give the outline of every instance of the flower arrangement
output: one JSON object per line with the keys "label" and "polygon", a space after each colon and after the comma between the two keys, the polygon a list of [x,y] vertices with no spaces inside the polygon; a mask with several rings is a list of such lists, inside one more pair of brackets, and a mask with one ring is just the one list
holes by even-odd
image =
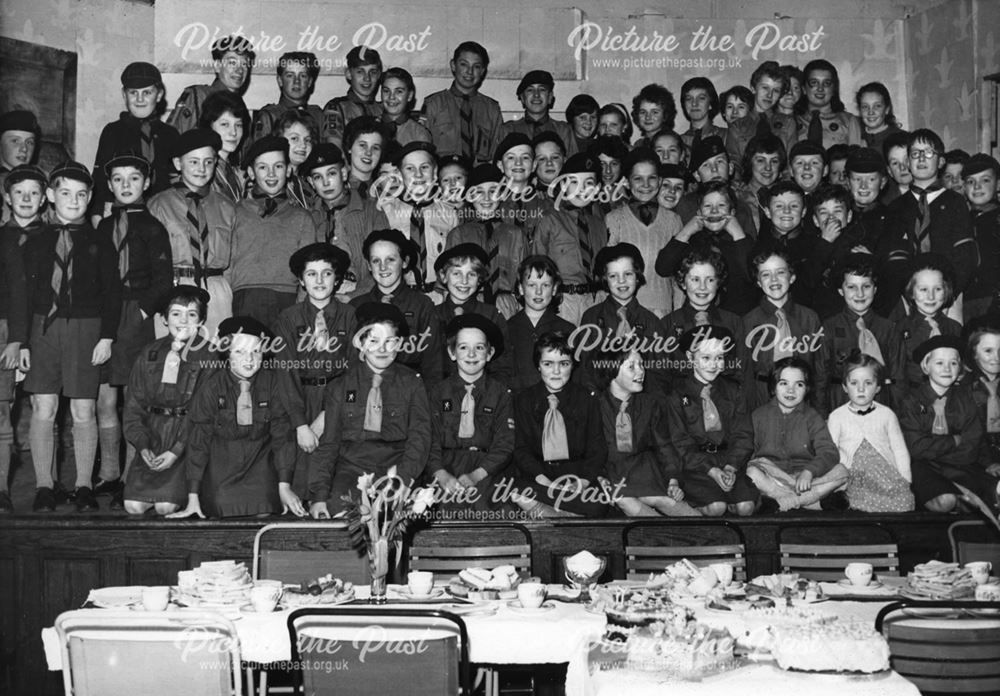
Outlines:
{"label": "flower arrangement", "polygon": [[356,547],[367,549],[371,573],[371,602],[380,603],[386,601],[386,578],[388,574],[388,560],[390,543],[395,546],[397,565],[401,559],[403,539],[406,530],[413,520],[424,518],[436,500],[434,486],[410,489],[398,475],[396,467],[391,467],[385,475],[377,478],[374,473],[365,474],[358,477],[357,488],[360,493],[358,501],[349,494],[343,498],[347,504],[347,518],[352,539]]}

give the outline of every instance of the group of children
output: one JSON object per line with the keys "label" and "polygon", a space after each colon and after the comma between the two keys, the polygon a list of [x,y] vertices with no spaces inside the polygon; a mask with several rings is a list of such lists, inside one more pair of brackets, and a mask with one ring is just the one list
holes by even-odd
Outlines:
{"label": "group of children", "polygon": [[[121,74],[125,112],[103,131],[93,171],[69,161],[46,173],[33,164],[40,130],[33,114],[17,110],[0,116],[0,158],[5,221],[0,237],[0,512],[10,512],[11,406],[20,397],[37,487],[33,510],[50,512],[69,493],[80,511],[98,509],[96,497],[108,491],[131,514],[235,516],[288,513],[319,518],[340,514],[359,475],[396,470],[406,480],[432,479],[440,490],[442,514],[513,512],[535,515],[717,516],[803,508],[871,511],[954,510],[967,490],[995,506],[1000,478],[1000,310],[996,304],[1000,249],[997,192],[1000,164],[991,156],[950,154],[932,130],[901,131],[884,85],[866,84],[855,97],[860,119],[844,109],[835,67],[819,59],[800,69],[765,61],[753,73],[750,85],[719,94],[706,77],[684,82],[679,101],[690,128],[678,133],[674,95],[660,84],[643,87],[629,109],[578,94],[566,107],[567,123],[553,119],[554,81],[547,71],[530,70],[516,87],[525,115],[504,123],[498,103],[479,92],[490,62],[485,47],[465,41],[453,52],[451,88],[428,96],[418,117],[413,77],[401,67],[384,70],[377,51],[359,46],[348,53],[348,93],[320,107],[308,103],[320,70],[312,53],[286,53],[276,68],[279,100],[251,113],[242,100],[254,56],[250,43],[229,36],[212,46],[218,79],[186,89],[166,122],[163,80],[154,65],[133,62]],[[68,398],[77,484],[71,494],[58,486],[55,433],[61,396]]]}

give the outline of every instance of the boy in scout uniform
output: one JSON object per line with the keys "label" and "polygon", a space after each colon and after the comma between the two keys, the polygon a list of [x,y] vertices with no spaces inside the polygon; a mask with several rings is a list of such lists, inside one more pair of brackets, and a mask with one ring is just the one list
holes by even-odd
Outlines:
{"label": "boy in scout uniform", "polygon": [[278,102],[266,105],[254,113],[249,141],[252,142],[272,134],[275,125],[288,111],[295,111],[308,115],[319,128],[323,122],[323,110],[317,105],[307,103],[313,92],[320,68],[316,55],[308,52],[290,52],[284,54],[279,58],[276,68],[276,79],[280,93]]}
{"label": "boy in scout uniform", "polygon": [[366,474],[382,477],[393,467],[406,485],[412,485],[426,468],[431,440],[431,420],[427,394],[418,375],[396,362],[401,338],[406,338],[409,329],[401,311],[392,304],[369,302],[357,308],[358,331],[354,344],[360,355],[359,360],[327,388],[324,401],[324,429],[314,460],[322,464],[310,471],[310,513],[314,519],[328,518],[343,511],[347,505],[342,497],[355,490],[359,476]]}
{"label": "boy in scout uniform", "polygon": [[195,127],[199,121],[202,106],[205,100],[210,94],[221,91],[229,91],[241,97],[245,92],[256,56],[249,38],[237,35],[231,35],[217,40],[212,44],[211,53],[217,77],[210,85],[191,85],[184,89],[167,121],[179,133],[183,133]]}
{"label": "boy in scout uniform", "polygon": [[378,51],[364,46],[356,46],[347,53],[347,66],[345,78],[349,85],[346,95],[329,100],[323,109],[323,114],[321,140],[342,146],[346,125],[356,118],[363,116],[380,118],[383,112],[383,106],[375,100],[379,90],[383,65]]}

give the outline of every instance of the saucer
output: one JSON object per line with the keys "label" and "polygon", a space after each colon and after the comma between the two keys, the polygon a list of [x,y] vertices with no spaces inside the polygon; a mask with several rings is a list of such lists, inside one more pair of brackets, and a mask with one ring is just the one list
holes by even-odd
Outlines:
{"label": "saucer", "polygon": [[844,578],[838,581],[837,580],[837,585],[842,588],[860,593],[875,591],[881,589],[884,585],[880,580],[874,579],[866,585],[861,586],[853,584],[849,579]]}
{"label": "saucer", "polygon": [[416,600],[425,600],[442,597],[446,594],[444,587],[436,587],[426,594],[414,594],[407,585],[403,585],[399,587],[398,592],[403,597]]}
{"label": "saucer", "polygon": [[512,611],[523,614],[530,615],[542,614],[555,609],[556,607],[555,603],[551,601],[546,601],[540,606],[536,608],[529,608],[522,606],[520,600],[512,600],[507,602],[506,606]]}

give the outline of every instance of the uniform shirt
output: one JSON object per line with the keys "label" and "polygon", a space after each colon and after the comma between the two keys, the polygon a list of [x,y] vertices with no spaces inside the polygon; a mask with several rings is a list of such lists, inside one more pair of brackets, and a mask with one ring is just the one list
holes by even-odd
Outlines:
{"label": "uniform shirt", "polygon": [[[668,385],[667,370],[660,362],[668,356],[665,352],[662,324],[658,317],[642,305],[634,298],[625,305],[625,316],[630,328],[630,334],[621,340],[615,337],[620,321],[618,311],[623,305],[609,295],[605,300],[584,310],[580,325],[581,343],[591,343],[596,333],[602,337],[598,348],[581,351],[579,375],[582,384],[589,390],[604,391],[617,374],[617,368],[611,370],[601,365],[633,347],[639,350],[646,366],[647,393],[660,397],[666,390]],[[607,351],[601,350],[606,343],[612,349]]]}
{"label": "uniform shirt", "polygon": [[745,116],[729,123],[725,138],[725,142],[730,162],[734,164],[735,169],[733,178],[739,179],[742,168],[744,152],[748,143],[764,127],[759,125],[760,119],[766,119],[768,123],[768,130],[784,143],[786,154],[799,138],[798,126],[795,117],[776,113],[772,111],[763,113],[752,111]]}
{"label": "uniform shirt", "polygon": [[[823,135],[822,146],[825,150],[837,144],[858,145],[863,145],[862,128],[860,120],[857,116],[846,111],[840,111],[827,114],[819,114]],[[811,111],[798,116],[798,126],[799,140],[807,139],[812,116]]]}
{"label": "uniform shirt", "polygon": [[455,373],[430,389],[429,399],[432,416],[432,438],[427,468],[429,475],[444,470],[457,477],[482,467],[491,478],[497,476],[509,465],[515,442],[515,435],[510,391],[501,383],[484,375],[473,383],[472,395],[475,402],[474,424],[475,432],[471,438],[458,437],[462,411],[462,402],[467,392],[465,381]]}
{"label": "uniform shirt", "polygon": [[665,487],[671,479],[682,480],[680,458],[671,440],[665,412],[656,398],[646,391],[630,395],[625,411],[631,420],[632,428],[631,452],[620,452],[617,445],[616,422],[620,412],[621,400],[612,395],[609,388],[603,392],[600,401],[602,421],[608,454],[607,468],[612,485],[617,484],[622,477],[628,478],[629,471],[650,466],[658,473]]}
{"label": "uniform shirt", "polygon": [[979,264],[976,272],[965,294],[966,299],[987,298],[992,298],[1000,287],[1000,206],[996,206],[991,211],[973,211],[973,232],[979,251]]}
{"label": "uniform shirt", "polygon": [[312,104],[296,104],[288,100],[285,96],[281,95],[278,103],[271,103],[254,112],[250,133],[250,137],[246,139],[247,152],[249,145],[263,137],[271,135],[276,124],[289,112],[294,111],[312,120],[317,131],[324,126],[324,111],[319,106]]}
{"label": "uniform shirt", "polygon": [[[750,239],[752,244],[758,236],[758,229],[751,210],[752,206],[741,200],[737,199],[735,210],[735,216],[742,228],[746,237]],[[698,214],[700,200],[695,192],[691,192],[683,195],[673,211],[681,217],[683,225],[687,223]],[[719,234],[729,237],[729,233],[721,230]],[[708,233],[705,229],[695,234]]]}
{"label": "uniform shirt", "polygon": [[721,430],[705,431],[701,392],[705,385],[690,372],[666,398],[666,410],[671,440],[681,459],[683,469],[707,474],[712,467],[723,468],[730,465],[739,472],[744,471],[753,448],[753,432],[751,420],[746,408],[746,401],[739,383],[724,377],[717,378],[711,385],[710,396],[719,413]]}
{"label": "uniform shirt", "polygon": [[518,192],[509,191],[509,194],[503,195],[497,210],[497,214],[502,222],[516,225],[522,229],[530,246],[535,238],[538,226],[543,216],[546,212],[554,209],[554,203],[540,190],[532,190],[529,196],[524,191]]}
{"label": "uniform shirt", "polygon": [[449,232],[458,225],[458,218],[455,209],[438,200],[421,207],[424,227],[422,238],[410,219],[415,205],[398,198],[384,202],[382,207],[391,228],[401,231],[408,238],[416,242],[425,258],[418,283],[434,283],[437,279],[434,262],[443,250]]}
{"label": "uniform shirt", "polygon": [[[895,326],[901,338],[903,352],[905,359],[905,382],[903,387],[914,388],[926,380],[919,364],[913,360],[913,354],[917,347],[922,343],[930,338],[931,327],[924,315],[914,311],[910,314],[896,319]],[[962,332],[962,326],[939,310],[933,318],[936,322],[942,335],[953,336],[960,336]]]}
{"label": "uniform shirt", "polygon": [[321,139],[326,142],[334,143],[343,149],[342,141],[346,124],[356,118],[363,116],[371,116],[379,119],[384,111],[381,104],[374,101],[363,101],[350,87],[344,96],[331,99],[323,108],[323,119],[321,123]]}
{"label": "uniform shirt", "polygon": [[[897,409],[900,425],[912,460],[931,460],[937,463],[963,469],[978,469],[984,465],[981,459],[983,452],[982,443],[985,430],[972,394],[967,386],[956,384],[946,391],[945,413],[948,427],[948,435],[933,435],[934,410],[932,405],[940,395],[926,382],[910,391],[909,398],[903,401]],[[960,436],[961,444],[956,444],[954,435]]]}
{"label": "uniform shirt", "polygon": [[813,245],[802,269],[798,271],[799,279],[796,284],[805,276],[812,286],[812,302],[808,305],[823,319],[838,313],[843,304],[843,297],[839,294],[840,280],[835,275],[840,263],[856,246],[863,246],[875,255],[875,263],[879,266],[885,257],[879,257],[880,244],[878,238],[869,233],[873,232],[862,223],[860,217],[856,216],[833,242],[826,241],[820,234],[813,235]]}
{"label": "uniform shirt", "polygon": [[[521,118],[504,122],[501,127],[497,142],[500,143],[509,133],[520,133],[526,135],[531,139],[544,132],[555,132],[569,149],[575,142],[572,129],[568,123],[552,119],[547,113],[541,120],[529,119],[525,116]],[[567,151],[567,157],[572,156],[575,152]]]}
{"label": "uniform shirt", "polygon": [[[501,333],[505,349],[499,356],[495,356],[487,365],[487,374],[505,385],[509,385],[512,375],[512,367],[511,354],[507,349],[510,343],[506,321],[494,306],[472,298],[461,306],[462,314],[478,314],[488,319],[498,327]],[[447,324],[456,316],[458,307],[454,304],[450,296],[446,296],[442,303],[434,306],[433,310],[437,325],[437,335],[440,336],[441,364],[439,374],[446,377],[454,373],[456,369],[447,352],[447,342],[444,338]]]}
{"label": "uniform shirt", "polygon": [[382,397],[382,415],[381,432],[364,431],[365,410],[374,374],[366,364],[359,362],[351,366],[347,372],[329,385],[324,398],[325,426],[314,460],[326,464],[310,468],[310,499],[318,502],[328,500],[333,476],[341,467],[366,472],[384,471],[393,466],[397,466],[397,474],[405,483],[417,479],[426,467],[430,449],[431,433],[430,413],[427,393],[418,376],[404,366],[394,363],[383,371],[380,389]]}
{"label": "uniform shirt", "polygon": [[[193,228],[187,217],[188,210],[187,187],[180,184],[158,194],[148,201],[148,211],[163,224],[170,236],[171,252],[174,267],[193,267],[193,258],[189,240]],[[206,255],[206,269],[224,269],[229,266],[236,218],[236,208],[230,201],[218,193],[208,192],[201,202],[208,228],[207,248]]]}
{"label": "uniform shirt", "polygon": [[753,241],[748,235],[736,242],[727,232],[716,234],[703,229],[691,236],[689,242],[683,242],[675,238],[670,240],[657,255],[655,267],[656,273],[664,277],[674,277],[689,253],[696,250],[716,249],[721,255],[726,264],[727,278],[724,288],[719,292],[719,306],[740,316],[750,310],[759,295],[759,291],[754,280],[750,278],[748,267]]}
{"label": "uniform shirt", "polygon": [[183,133],[196,127],[200,118],[202,105],[207,97],[212,93],[229,90],[217,76],[210,85],[192,85],[185,88],[181,94],[174,108],[167,119],[167,123],[179,133]]}
{"label": "uniform shirt", "polygon": [[[815,378],[816,402],[821,411],[830,412],[847,402],[848,398],[842,387],[843,371],[846,360],[852,351],[858,349],[860,332],[857,326],[858,315],[845,306],[842,311],[826,319],[823,323],[824,336],[821,344]],[[907,359],[899,331],[894,323],[870,310],[862,316],[866,329],[871,331],[879,345],[884,363],[882,371],[882,391],[875,397],[881,402],[888,405],[895,405],[891,395],[904,386],[904,367]]]}
{"label": "uniform shirt", "polygon": [[[291,398],[287,401],[292,428],[310,424],[312,420],[307,417],[302,379],[326,378],[331,380],[345,372],[350,361],[354,359],[353,339],[356,331],[355,313],[352,308],[333,299],[321,310],[307,300],[282,310],[275,326],[275,334],[282,339],[282,348],[277,356],[280,368],[290,374]],[[316,318],[319,312],[323,313],[330,341],[336,341],[325,350],[320,350],[314,341]]]}
{"label": "uniform shirt", "polygon": [[825,421],[817,411],[806,404],[800,404],[785,414],[776,401],[772,401],[754,410],[752,414],[754,437],[754,458],[761,457],[766,458],[789,474],[795,475],[802,471],[810,471],[816,479],[831,470],[839,461],[838,450],[831,437]]}
{"label": "uniform shirt", "polygon": [[318,231],[318,238],[336,246],[348,253],[351,262],[338,293],[353,297],[369,291],[375,285],[368,268],[367,260],[363,254],[363,241],[373,230],[389,228],[389,224],[385,214],[376,206],[376,202],[369,198],[363,198],[355,191],[346,188],[347,197],[346,202],[331,208],[321,199],[316,196],[309,209]]}
{"label": "uniform shirt", "polygon": [[511,354],[513,375],[511,384],[512,390],[516,393],[539,382],[540,375],[533,359],[534,346],[540,336],[550,332],[560,332],[570,335],[575,328],[571,323],[558,316],[554,307],[549,305],[534,326],[524,310],[517,312],[508,323],[510,342],[509,350]]}
{"label": "uniform shirt", "polygon": [[656,207],[656,215],[648,226],[643,224],[630,205],[621,205],[610,212],[605,219],[609,235],[608,246],[623,243],[629,243],[637,247],[644,262],[646,283],[638,290],[637,297],[641,304],[662,316],[673,309],[675,302],[676,285],[672,278],[650,272],[654,267],[659,252],[681,229],[683,225],[679,216],[672,211],[661,207]]}
{"label": "uniform shirt", "polygon": [[[778,322],[776,314],[777,307],[766,297],[761,299],[757,306],[743,317],[743,355],[748,403],[751,410],[768,402],[768,382],[773,366],[773,345],[776,339]],[[815,375],[818,364],[818,353],[821,342],[821,325],[814,311],[788,300],[783,308],[789,328],[789,332],[794,341],[792,354],[807,361],[813,369]]]}
{"label": "uniform shirt", "polygon": [[73,246],[71,253],[71,272],[68,306],[60,306],[54,316],[58,318],[100,318],[100,339],[114,339],[117,335],[122,303],[122,290],[117,253],[109,238],[100,234],[87,223],[76,225],[46,224],[36,236],[29,238],[23,249],[29,308],[34,315],[47,316],[53,305],[52,275],[56,259],[56,246],[63,227],[69,227]]}
{"label": "uniform shirt", "polygon": [[[696,319],[696,311],[686,299],[682,307],[670,313],[661,321],[662,333],[668,343],[670,352],[665,357],[669,358],[668,372],[675,380],[689,370],[685,353],[679,349],[679,340],[684,333],[698,325]],[[733,336],[733,344],[726,356],[725,374],[737,379],[741,374],[738,361],[742,342],[742,319],[737,315],[714,305],[706,310],[709,325],[721,326],[729,330]]]}
{"label": "uniform shirt", "polygon": [[[564,286],[590,284],[593,280],[593,261],[600,249],[607,245],[608,231],[604,221],[590,207],[569,210],[553,209],[543,214],[536,231],[533,247],[533,253],[549,256],[557,265]],[[581,237],[586,234],[583,240],[591,248],[589,262],[581,246]]]}
{"label": "uniform shirt", "polygon": [[521,476],[532,481],[541,473],[553,481],[562,476],[571,474],[583,478],[596,486],[598,476],[604,475],[607,450],[602,427],[598,396],[571,382],[556,394],[559,404],[558,408],[565,420],[569,459],[562,461],[544,461],[542,443],[545,415],[549,408],[549,391],[543,383],[535,384],[514,397],[515,439],[514,462]]}
{"label": "uniform shirt", "polygon": [[304,246],[320,240],[313,218],[307,211],[282,196],[274,212],[263,218],[265,199],[247,198],[236,206],[236,219],[228,277],[233,291],[250,288],[265,288],[287,293],[295,293],[298,288],[297,279],[289,272],[286,264],[282,262]]}
{"label": "uniform shirt", "polygon": [[[428,387],[441,379],[440,352],[441,348],[439,344],[442,339],[438,330],[438,325],[434,312],[434,304],[427,296],[410,288],[404,284],[400,284],[392,293],[391,303],[401,310],[409,328],[409,337],[404,348],[397,357],[398,362],[409,367],[418,372]],[[354,298],[350,304],[356,308],[367,302],[382,302],[383,294],[379,286],[374,286],[370,291]]]}
{"label": "uniform shirt", "polygon": [[689,152],[697,134],[702,139],[714,136],[720,137],[725,143],[727,136],[729,130],[725,127],[721,127],[709,122],[699,130],[691,127],[684,133],[680,135]]}
{"label": "uniform shirt", "polygon": [[518,226],[502,222],[498,218],[471,220],[459,225],[449,232],[445,244],[445,250],[464,243],[475,243],[486,251],[489,261],[483,291],[485,300],[490,303],[494,302],[500,293],[514,293],[520,280],[517,274],[518,267],[527,254],[527,239],[523,230]]}
{"label": "uniform shirt", "polygon": [[7,343],[26,343],[28,335],[28,300],[23,253],[20,243],[21,227],[12,220],[0,228],[0,318],[7,321]]}
{"label": "uniform shirt", "polygon": [[190,440],[191,422],[185,413],[179,413],[165,422],[159,414],[151,413],[149,409],[165,409],[187,411],[199,380],[207,377],[212,372],[205,364],[211,357],[207,348],[196,349],[193,342],[190,349],[181,350],[176,383],[162,383],[162,377],[165,362],[170,353],[172,337],[168,335],[151,343],[140,351],[130,375],[123,412],[122,428],[125,439],[139,451],[150,449],[156,456],[168,450],[178,457],[183,456]]}
{"label": "uniform shirt", "polygon": [[[461,126],[461,113],[463,96],[453,84],[449,88],[429,95],[425,100],[423,106],[423,117],[439,155],[463,154]],[[500,132],[503,122],[500,106],[496,100],[477,92],[469,96],[472,116],[473,154],[474,164],[489,163],[493,161],[494,151],[500,140]]]}
{"label": "uniform shirt", "polygon": [[815,310],[813,303],[815,299],[816,279],[809,271],[809,262],[815,252],[818,236],[800,225],[785,235],[778,235],[774,229],[763,231],[755,243],[750,253],[750,259],[756,258],[760,254],[780,251],[788,255],[792,262],[792,270],[796,277],[791,287],[791,298],[797,303]]}
{"label": "uniform shirt", "polygon": [[169,236],[164,226],[148,212],[144,204],[134,204],[127,206],[115,206],[109,217],[102,219],[97,228],[98,233],[105,236],[114,243],[114,234],[121,212],[126,212],[128,229],[126,240],[128,259],[128,271],[126,277],[122,278],[124,301],[136,301],[147,316],[152,316],[157,310],[158,303],[173,285],[171,248]]}
{"label": "uniform shirt", "polygon": [[407,113],[396,119],[392,118],[384,111],[381,117],[383,123],[392,135],[393,138],[401,147],[411,142],[432,142],[432,137],[430,131],[418,121],[413,118]]}
{"label": "uniform shirt", "polygon": [[216,166],[210,186],[210,190],[221,195],[234,204],[244,199],[246,195],[246,184],[243,173],[226,160],[219,156],[216,161]]}
{"label": "uniform shirt", "polygon": [[[127,111],[123,111],[118,120],[107,124],[100,135],[93,169],[94,193],[90,206],[91,214],[104,216],[105,204],[113,203],[114,197],[108,186],[108,180],[104,166],[117,154],[127,152],[143,154],[141,132],[142,122]],[[149,187],[144,194],[147,198],[171,186],[171,178],[176,172],[172,163],[172,155],[179,132],[172,126],[164,123],[154,116],[148,119],[154,154],[154,158],[150,168]]]}

